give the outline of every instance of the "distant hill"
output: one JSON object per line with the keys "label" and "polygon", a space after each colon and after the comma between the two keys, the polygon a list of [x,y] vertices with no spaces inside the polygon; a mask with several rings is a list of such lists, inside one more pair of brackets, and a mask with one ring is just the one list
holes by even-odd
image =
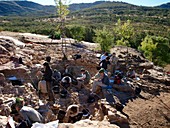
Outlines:
{"label": "distant hill", "polygon": [[[155,7],[147,7],[138,6],[122,2],[118,2],[102,1],[97,1],[93,3],[87,3],[71,4],[69,5],[69,9],[72,13],[73,12],[81,11],[77,14],[85,13],[85,14],[87,13],[91,15],[91,13],[95,12],[96,14],[101,13],[105,14],[108,10],[119,15],[120,14],[134,14],[135,11],[135,14],[139,14],[142,10],[146,11],[147,10],[151,10],[155,8]],[[52,15],[56,13],[55,8],[55,6],[44,6],[37,3],[32,2],[24,0],[13,1],[7,0],[9,1],[2,1],[0,0],[0,16],[7,16],[11,15],[22,16],[26,16],[30,15],[35,16],[39,16]],[[170,3],[168,3],[156,7],[157,8],[163,8],[170,9]],[[86,12],[87,11],[89,12]]]}
{"label": "distant hill", "polygon": [[156,6],[160,8],[170,9],[170,3],[166,3],[168,4],[163,4],[159,6]]}
{"label": "distant hill", "polygon": [[[98,4],[93,3],[93,5],[91,4],[84,4],[74,5],[75,10],[79,8],[77,7],[82,7],[82,9],[80,10],[78,10],[72,13],[72,15],[77,16],[85,17],[84,16],[88,17],[93,18],[93,17],[98,18],[106,16],[108,19],[108,15],[121,16],[128,17],[132,17],[129,19],[139,16],[146,16],[144,17],[150,16],[148,17],[155,16],[167,16],[170,11],[170,10],[166,10],[161,8],[161,6],[159,7],[151,7],[139,6],[130,4],[123,2],[118,2],[102,1],[104,2],[99,2]],[[87,8],[84,8],[88,5],[92,5]],[[70,5],[70,9],[72,6],[73,5]]]}
{"label": "distant hill", "polygon": [[53,6],[44,6],[33,2],[27,1],[0,1],[0,16],[16,15],[18,16],[27,15],[37,15],[41,16],[45,15],[49,14],[48,15],[56,13],[55,12],[55,7]]}
{"label": "distant hill", "polygon": [[69,6],[69,10],[74,11],[78,11],[83,9],[88,8],[101,4],[105,3],[105,1],[97,1],[93,3],[85,3],[71,4]]}

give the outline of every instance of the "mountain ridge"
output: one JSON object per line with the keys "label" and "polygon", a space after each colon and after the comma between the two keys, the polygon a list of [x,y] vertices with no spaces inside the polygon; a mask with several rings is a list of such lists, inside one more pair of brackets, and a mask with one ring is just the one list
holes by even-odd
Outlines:
{"label": "mountain ridge", "polygon": [[[0,1],[0,16],[5,16],[14,15],[18,16],[31,15],[43,16],[44,15],[54,15],[56,13],[56,9],[55,6],[51,5],[42,5],[34,2],[28,1]],[[110,3],[118,4],[116,5],[120,4],[120,6],[124,6],[125,9],[127,7],[125,6],[138,7],[144,7],[146,6],[139,6],[131,4],[124,2],[118,2],[112,1],[114,2],[106,1],[95,1],[97,2],[89,3],[78,3],[70,4],[69,6],[69,10],[72,12],[81,10],[86,9],[93,7],[102,5],[103,4]],[[145,7],[147,8],[157,8],[170,9],[170,3],[166,3],[168,4],[163,4],[159,6],[152,7]],[[118,5],[117,9],[119,7]],[[109,7],[109,4],[108,5]]]}

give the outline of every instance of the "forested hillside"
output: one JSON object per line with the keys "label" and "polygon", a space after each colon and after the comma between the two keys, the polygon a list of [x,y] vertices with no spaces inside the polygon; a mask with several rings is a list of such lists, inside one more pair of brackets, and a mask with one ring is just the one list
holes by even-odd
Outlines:
{"label": "forested hillside", "polygon": [[163,4],[157,7],[162,8],[170,9],[170,3],[166,3],[168,4]]}
{"label": "forested hillside", "polygon": [[49,15],[54,14],[55,10],[55,7],[53,6],[44,6],[33,2],[27,1],[0,1],[0,16],[12,16],[10,15],[15,16],[13,15],[18,16],[28,16],[26,15],[30,16],[30,15],[34,16],[38,16]]}

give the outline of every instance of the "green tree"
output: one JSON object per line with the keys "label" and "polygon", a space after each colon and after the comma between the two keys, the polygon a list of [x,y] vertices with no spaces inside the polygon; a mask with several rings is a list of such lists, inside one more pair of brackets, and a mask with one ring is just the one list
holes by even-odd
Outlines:
{"label": "green tree", "polygon": [[133,48],[137,49],[140,45],[142,41],[143,41],[147,34],[144,32],[136,32],[132,37],[130,42],[130,46]]}
{"label": "green tree", "polygon": [[57,12],[57,13],[59,17],[59,23],[57,27],[57,28],[61,35],[62,39],[62,52],[64,57],[62,58],[65,60],[67,60],[67,57],[65,51],[67,50],[64,51],[63,47],[64,47],[63,43],[64,43],[63,39],[65,36],[65,21],[66,17],[69,13],[67,0],[54,0],[55,4],[56,4]]}
{"label": "green tree", "polygon": [[61,34],[62,37],[66,36],[65,35],[64,31],[65,33],[64,29],[65,31],[65,22],[66,18],[70,11],[68,9],[67,0],[54,0],[54,1],[56,5],[57,12],[59,19],[59,23],[57,27],[57,28]]}
{"label": "green tree", "polygon": [[70,11],[68,9],[69,6],[67,5],[68,3],[67,2],[69,1],[65,0],[54,0],[56,5],[57,11],[58,14],[61,20],[65,20],[66,16],[68,15]]}
{"label": "green tree", "polygon": [[100,44],[101,50],[105,52],[108,51],[110,51],[111,44],[113,43],[113,37],[112,33],[108,30],[107,31],[106,27],[103,27],[103,29],[96,29],[95,32],[95,36],[94,41]]}
{"label": "green tree", "polygon": [[70,33],[72,37],[78,41],[82,41],[84,39],[85,33],[85,27],[76,25],[75,26],[71,26],[70,29]]}
{"label": "green tree", "polygon": [[119,45],[130,46],[130,42],[129,44],[130,40],[130,39],[134,34],[134,29],[131,24],[131,22],[132,21],[128,20],[124,23],[122,24],[121,20],[119,19],[116,24],[115,30],[114,28],[116,34],[118,34],[116,35],[120,37],[119,38],[116,42],[116,45]]}
{"label": "green tree", "polygon": [[151,37],[152,36],[146,36],[143,42],[142,41],[140,48],[139,46],[139,50],[143,52],[146,58],[150,60],[151,62],[153,60],[153,56],[154,52],[156,49],[157,43],[154,43]]}
{"label": "green tree", "polygon": [[94,29],[91,27],[86,27],[85,30],[85,35],[84,40],[89,42],[93,42],[93,38],[95,34]]}
{"label": "green tree", "polygon": [[150,35],[146,36],[143,42],[142,41],[140,48],[139,46],[139,50],[143,52],[146,58],[147,58],[151,61],[152,61],[156,64],[162,66],[163,66],[168,63],[170,63],[170,47],[169,40],[166,38],[158,36],[159,37],[155,36],[148,36]]}
{"label": "green tree", "polygon": [[153,42],[157,43],[157,47],[154,53],[153,59],[155,63],[155,64],[163,66],[168,63],[169,65],[170,61],[170,44],[168,39],[163,37],[158,36],[157,38],[157,36],[153,36],[153,38],[152,36]]}

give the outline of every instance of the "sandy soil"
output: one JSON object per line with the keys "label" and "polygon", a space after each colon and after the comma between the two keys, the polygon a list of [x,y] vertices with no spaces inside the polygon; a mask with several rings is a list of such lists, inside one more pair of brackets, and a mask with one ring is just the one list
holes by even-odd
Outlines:
{"label": "sandy soil", "polygon": [[130,121],[130,123],[129,127],[132,128],[169,128],[170,126],[170,87],[163,88],[159,87],[162,85],[155,83],[153,83],[149,88],[145,88],[145,87],[142,88],[143,90],[140,96],[135,99],[134,100],[129,102],[125,108],[124,111],[129,117]]}

